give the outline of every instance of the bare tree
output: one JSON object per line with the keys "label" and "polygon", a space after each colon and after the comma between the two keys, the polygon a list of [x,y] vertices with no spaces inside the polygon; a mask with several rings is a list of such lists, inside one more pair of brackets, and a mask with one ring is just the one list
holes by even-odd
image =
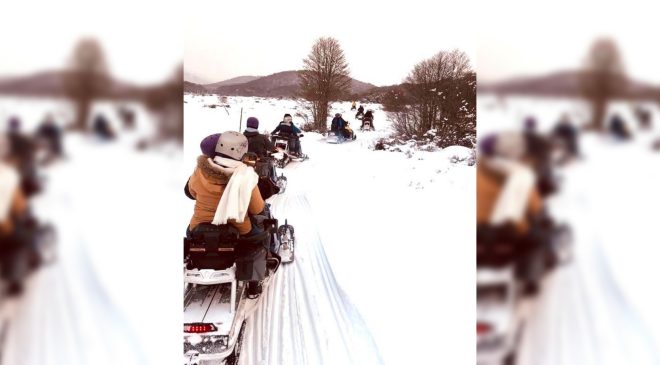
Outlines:
{"label": "bare tree", "polygon": [[430,131],[437,137],[436,141],[443,145],[455,144],[472,145],[466,140],[472,140],[475,133],[476,123],[476,77],[470,65],[469,59],[465,53],[459,50],[454,50],[450,52],[440,52],[431,58],[417,64],[407,77],[404,84],[409,94],[406,107],[399,106],[396,111],[390,114],[393,118],[395,131],[400,137],[419,139]]}
{"label": "bare tree", "polygon": [[100,45],[95,39],[88,38],[80,41],[76,46],[73,53],[68,72],[66,72],[64,82],[67,94],[72,99],[76,106],[76,120],[72,128],[82,130],[87,128],[87,121],[89,114],[92,101],[103,93],[109,86],[109,80],[107,67],[104,54]]}
{"label": "bare tree", "polygon": [[618,94],[622,92],[625,86],[625,79],[624,68],[621,56],[615,42],[610,39],[599,39],[592,46],[588,54],[584,71],[581,75],[580,82],[581,89],[584,96],[590,103],[592,111],[592,115],[591,128],[604,129],[605,122],[604,119],[607,102]]}
{"label": "bare tree", "polygon": [[183,117],[183,103],[181,99],[183,92],[183,66],[181,65],[176,68],[171,77],[165,83],[149,88],[145,92],[144,99],[145,103],[149,110],[155,113],[158,119],[158,123],[157,134],[154,141],[156,144],[163,141],[173,141],[182,145],[184,132]]}
{"label": "bare tree", "polygon": [[329,37],[322,37],[315,42],[310,53],[304,61],[304,66],[299,75],[299,80],[302,97],[311,103],[313,127],[321,131],[326,131],[330,103],[337,100],[347,91],[351,83],[348,66],[342,48],[336,39]]}

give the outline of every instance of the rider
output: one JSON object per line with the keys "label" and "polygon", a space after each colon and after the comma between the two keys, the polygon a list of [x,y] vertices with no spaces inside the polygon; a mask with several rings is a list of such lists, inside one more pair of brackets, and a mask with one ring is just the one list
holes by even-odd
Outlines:
{"label": "rider", "polygon": [[259,134],[258,130],[259,124],[259,120],[255,117],[249,117],[247,121],[247,127],[243,134],[248,138],[248,152],[256,154],[258,160],[254,162],[256,171],[260,176],[259,185],[259,189],[263,198],[268,199],[273,195],[279,193],[280,189],[276,183],[277,178],[274,164],[271,162],[272,158],[268,154],[272,152],[277,152],[277,148],[273,144],[265,135]]}
{"label": "rider", "polygon": [[578,135],[579,134],[578,130],[572,123],[568,115],[569,114],[563,114],[560,119],[558,123],[555,127],[552,132],[554,137],[558,140],[562,142],[567,153],[567,159],[578,157],[580,153]]}
{"label": "rider", "polygon": [[47,114],[45,119],[36,131],[36,137],[44,141],[48,152],[48,162],[56,158],[63,156],[62,137],[62,130],[55,122],[51,113]]}
{"label": "rider", "polygon": [[371,129],[375,129],[373,122],[374,117],[373,116],[373,112],[372,110],[368,110],[364,115],[362,119],[362,124],[360,128],[363,129],[365,121],[369,121],[371,124]]}
{"label": "rider", "polygon": [[292,154],[300,156],[302,155],[299,137],[303,133],[300,129],[293,124],[291,114],[285,114],[283,119],[280,123],[271,133],[271,135],[279,134],[290,138],[292,145]]}
{"label": "rider", "polygon": [[343,137],[343,131],[346,125],[346,121],[343,119],[341,114],[340,113],[336,113],[331,123],[331,132],[334,132],[335,135]]}
{"label": "rider", "polygon": [[16,117],[9,118],[9,126],[7,136],[7,140],[10,147],[8,157],[11,162],[18,171],[21,177],[21,187],[26,196],[31,196],[37,193],[41,190],[41,185],[37,175],[34,141],[22,132],[21,120]]}
{"label": "rider", "polygon": [[499,250],[506,253],[505,257],[513,257],[518,273],[526,282],[528,294],[536,292],[538,282],[543,272],[546,255],[549,247],[534,238],[535,219],[542,215],[544,206],[535,181],[536,177],[533,170],[523,162],[526,148],[524,137],[518,133],[503,133],[498,135],[491,135],[483,138],[479,145],[479,158],[477,166],[477,242],[491,242],[496,248],[505,243],[513,244],[513,252]]}
{"label": "rider", "polygon": [[[252,224],[251,217],[256,220],[257,216],[269,216],[267,208],[257,186],[259,177],[253,170],[241,161],[248,150],[248,142],[245,136],[237,132],[231,131],[207,137],[201,145],[209,155],[202,155],[197,158],[197,166],[186,185],[186,194],[196,201],[193,215],[190,221],[188,229],[188,236],[192,236],[198,226],[203,223],[211,223],[215,225],[229,224],[235,227],[241,236],[250,236],[263,232],[263,228],[256,224]],[[247,250],[246,255],[265,262],[266,252],[265,248],[259,245],[243,246],[242,250]],[[251,279],[248,283],[248,295],[255,297],[261,293],[261,286],[258,280]],[[214,151],[209,151],[208,146],[216,140]]]}
{"label": "rider", "polygon": [[3,279],[9,282],[6,295],[13,296],[20,294],[22,290],[21,282],[13,266],[16,262],[15,258],[21,242],[19,229],[16,227],[19,220],[27,214],[28,209],[26,197],[23,193],[20,183],[21,178],[18,172],[12,165],[10,157],[9,137],[4,134],[0,134],[0,246],[0,266],[2,269],[0,273]]}
{"label": "rider", "polygon": [[609,130],[610,134],[616,139],[621,140],[629,140],[632,136],[630,131],[621,116],[615,113],[610,119]]}
{"label": "rider", "polygon": [[352,101],[351,110],[351,111],[356,110],[356,101]]}
{"label": "rider", "polygon": [[533,116],[529,116],[524,120],[523,133],[523,137],[525,141],[526,148],[525,159],[534,170],[537,177],[537,184],[542,196],[546,196],[554,193],[557,189],[553,174],[552,158],[552,147],[550,141],[545,137],[537,132],[537,120]]}
{"label": "rider", "polygon": [[243,133],[248,140],[248,151],[256,154],[260,158],[264,158],[268,157],[268,152],[277,152],[276,148],[266,135],[261,134],[258,132],[259,124],[259,120],[255,117],[249,117],[247,121],[247,127]]}
{"label": "rider", "polygon": [[361,105],[360,105],[356,114],[355,118],[358,119],[359,119],[360,116],[364,115],[364,107]]}

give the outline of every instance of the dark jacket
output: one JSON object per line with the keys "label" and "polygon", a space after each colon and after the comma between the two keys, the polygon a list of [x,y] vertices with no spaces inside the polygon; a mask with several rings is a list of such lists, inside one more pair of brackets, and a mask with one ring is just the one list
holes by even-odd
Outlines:
{"label": "dark jacket", "polygon": [[30,164],[33,162],[34,156],[34,146],[32,141],[26,136],[20,133],[16,132],[11,132],[7,134],[10,147],[10,154],[13,159],[16,160],[19,165]]}
{"label": "dark jacket", "polygon": [[358,109],[358,113],[364,113],[364,107],[362,106],[361,105]]}
{"label": "dark jacket", "polygon": [[346,127],[346,121],[342,119],[344,118],[339,117],[335,117],[332,121],[331,128],[332,131],[344,129],[345,125]]}
{"label": "dark jacket", "polygon": [[363,118],[363,119],[368,120],[372,120],[373,122],[373,115],[371,111],[367,111]]}
{"label": "dark jacket", "polygon": [[275,149],[274,145],[271,142],[266,136],[261,134],[256,131],[245,131],[244,134],[248,140],[248,152],[252,152],[256,154],[260,157],[266,157],[269,151],[274,151]]}
{"label": "dark jacket", "polygon": [[280,124],[270,133],[273,134],[278,134],[276,133],[285,134],[298,134],[302,131],[298,128],[292,123],[290,125],[283,123],[285,122],[280,122]]}
{"label": "dark jacket", "polygon": [[58,155],[62,154],[62,132],[60,128],[56,125],[51,123],[43,123],[36,132],[36,136],[45,140],[46,140],[49,146],[50,152]]}

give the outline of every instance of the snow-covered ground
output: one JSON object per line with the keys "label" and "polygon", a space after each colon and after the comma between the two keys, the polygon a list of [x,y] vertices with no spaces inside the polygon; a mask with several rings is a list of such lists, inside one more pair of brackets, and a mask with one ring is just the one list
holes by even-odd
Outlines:
{"label": "snow-covered ground", "polygon": [[[530,319],[526,326],[518,356],[519,364],[660,364],[660,298],[655,292],[653,282],[660,272],[656,260],[660,238],[655,211],[660,204],[658,189],[660,185],[660,154],[650,150],[651,140],[660,136],[660,109],[657,104],[645,103],[652,113],[654,129],[648,132],[637,131],[631,103],[617,102],[610,106],[608,113],[619,113],[635,133],[634,141],[621,143],[592,133],[583,135],[581,139],[583,159],[559,170],[563,180],[560,193],[549,201],[549,207],[556,218],[571,224],[575,238],[575,257],[573,263],[549,275],[544,282],[541,296],[528,307]],[[541,131],[548,131],[565,111],[579,123],[585,122],[589,114],[584,104],[573,100],[513,97],[498,99],[489,95],[479,95],[478,130],[480,135],[504,129],[519,129],[525,116],[534,115],[539,121]]]}
{"label": "snow-covered ground", "polygon": [[[65,145],[68,158],[43,171],[46,181],[46,191],[34,200],[34,208],[40,219],[55,224],[58,235],[58,261],[31,277],[24,296],[16,301],[3,303],[2,316],[11,316],[2,353],[1,364],[163,364],[171,362],[174,356],[180,356],[180,323],[167,319],[180,312],[180,288],[181,238],[185,229],[180,223],[187,216],[179,198],[181,188],[181,149],[165,148],[158,151],[138,152],[134,149],[135,142],[154,128],[151,115],[139,105],[128,103],[136,112],[137,131],[123,134],[118,142],[103,143],[76,133],[66,134]],[[25,130],[31,133],[47,112],[52,112],[58,122],[65,123],[73,116],[70,104],[60,100],[2,98],[0,102],[0,118],[16,115],[22,118]],[[114,126],[119,126],[115,104],[101,102],[94,105],[93,113],[103,112]]]}
{"label": "snow-covered ground", "polygon": [[[461,147],[453,147],[435,152],[416,152],[409,158],[403,153],[369,150],[374,141],[389,134],[389,123],[379,105],[367,105],[375,111],[375,132],[357,132],[357,141],[339,145],[327,144],[318,133],[306,133],[302,140],[302,150],[311,158],[301,163],[292,163],[281,171],[287,176],[289,183],[285,194],[270,199],[278,219],[286,218],[296,227],[297,247],[295,264],[283,268],[262,304],[262,309],[250,320],[243,351],[242,364],[381,364],[429,363],[432,359],[473,357],[473,347],[464,347],[458,339],[472,338],[473,313],[465,308],[465,295],[474,295],[464,286],[473,281],[474,267],[456,262],[472,263],[474,259],[474,167],[463,162],[451,163],[452,157],[467,158],[471,151]],[[303,111],[296,101],[256,98],[228,97],[229,108],[209,108],[204,105],[221,104],[217,96],[186,96],[184,110],[185,125],[184,164],[191,174],[199,151],[199,142],[208,134],[238,129],[242,106],[243,122],[252,115],[260,119],[260,131],[272,131],[286,113],[294,115],[294,123],[299,126],[304,120],[295,114]],[[359,126],[348,103],[334,103],[330,115],[341,111],[356,131]]]}

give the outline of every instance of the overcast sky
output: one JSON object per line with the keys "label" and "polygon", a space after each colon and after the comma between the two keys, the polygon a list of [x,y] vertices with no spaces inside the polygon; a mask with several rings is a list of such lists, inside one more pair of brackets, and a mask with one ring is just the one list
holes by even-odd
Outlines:
{"label": "overcast sky", "polygon": [[[437,2],[420,0],[388,2],[382,1],[330,1],[322,2],[287,0],[273,1],[205,1],[191,3],[185,9],[185,71],[213,82],[245,75],[263,76],[277,72],[302,68],[302,61],[308,54],[315,40],[322,36],[331,36],[338,39],[344,51],[353,77],[379,86],[400,83],[416,63],[442,50],[463,49],[473,61],[476,54],[474,34],[473,8],[460,1],[453,1],[440,7]],[[319,10],[322,6],[328,7],[325,11]]]}
{"label": "overcast sky", "polygon": [[[111,73],[117,78],[139,84],[158,83],[171,76],[182,61],[183,51],[183,30],[181,10],[184,2],[174,1],[160,1],[149,3],[134,1],[95,2],[83,0],[66,0],[35,2],[14,0],[4,5],[0,21],[0,76],[12,76],[65,67],[75,45],[82,37],[91,36],[99,40],[104,50]],[[73,13],[65,11],[70,8]]]}
{"label": "overcast sky", "polygon": [[[619,46],[627,72],[634,78],[660,84],[660,55],[657,38],[660,33],[660,16],[655,6],[642,5],[638,0],[618,1],[597,0],[571,1],[557,0],[549,3],[505,1],[485,2],[480,7],[480,29],[477,38],[478,77],[480,81],[492,81],[518,75],[536,75],[564,69],[575,69],[582,66],[590,46],[599,37],[613,38]],[[503,5],[508,5],[509,11],[501,11]]]}

